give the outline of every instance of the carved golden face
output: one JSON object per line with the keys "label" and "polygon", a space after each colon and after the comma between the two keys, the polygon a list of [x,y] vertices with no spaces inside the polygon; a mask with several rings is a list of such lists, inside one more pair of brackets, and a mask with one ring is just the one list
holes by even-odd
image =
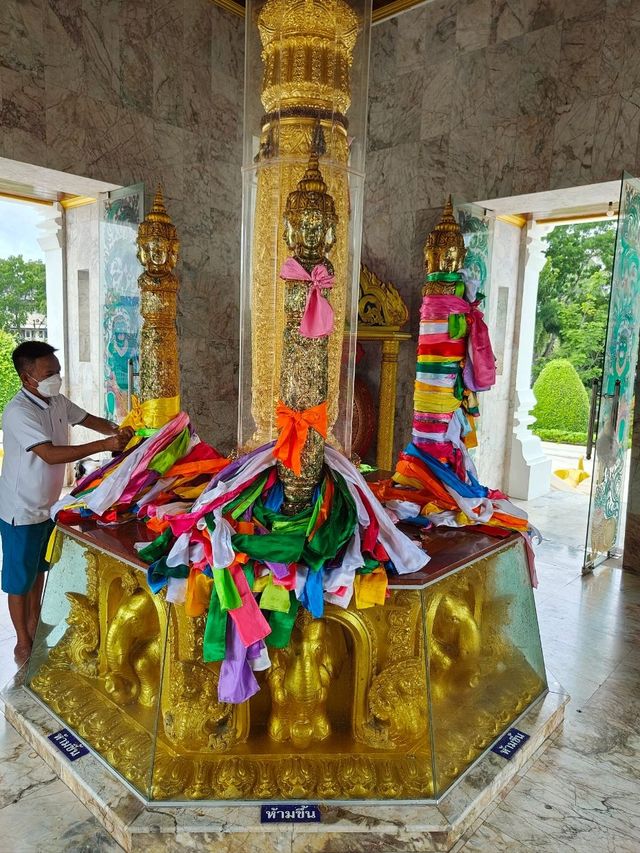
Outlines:
{"label": "carved golden face", "polygon": [[285,240],[289,248],[299,257],[307,259],[321,259],[330,251],[335,242],[335,225],[332,217],[326,216],[321,210],[309,208],[294,216],[285,216]]}
{"label": "carved golden face", "polygon": [[442,272],[456,272],[463,266],[466,250],[456,245],[451,245],[447,246],[433,246],[425,248],[425,264],[427,273]]}
{"label": "carved golden face", "polygon": [[152,274],[167,274],[171,272],[177,263],[178,242],[159,235],[155,235],[145,239],[139,240],[137,256],[141,264]]}

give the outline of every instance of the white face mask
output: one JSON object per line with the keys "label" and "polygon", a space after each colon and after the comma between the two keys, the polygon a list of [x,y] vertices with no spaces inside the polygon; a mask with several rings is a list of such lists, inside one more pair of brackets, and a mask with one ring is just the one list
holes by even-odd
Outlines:
{"label": "white face mask", "polygon": [[57,396],[60,392],[62,385],[61,375],[59,373],[48,377],[38,382],[36,387],[39,394],[48,398]]}

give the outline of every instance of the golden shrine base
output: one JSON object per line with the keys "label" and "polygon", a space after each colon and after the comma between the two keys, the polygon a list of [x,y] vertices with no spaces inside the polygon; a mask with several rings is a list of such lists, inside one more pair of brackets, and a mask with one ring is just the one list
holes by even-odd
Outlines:
{"label": "golden shrine base", "polygon": [[517,727],[531,736],[510,761],[489,752],[456,784],[439,804],[367,803],[354,801],[346,804],[320,802],[321,822],[312,824],[280,824],[268,826],[260,824],[260,804],[194,803],[179,807],[146,805],[92,753],[71,764],[47,738],[62,727],[60,721],[24,688],[19,677],[4,690],[5,714],[8,720],[125,850],[151,852],[203,849],[273,853],[311,853],[315,851],[445,851],[450,849],[517,774],[521,774],[544,747],[552,733],[562,724],[568,697],[560,685],[549,680],[549,692],[518,720]]}

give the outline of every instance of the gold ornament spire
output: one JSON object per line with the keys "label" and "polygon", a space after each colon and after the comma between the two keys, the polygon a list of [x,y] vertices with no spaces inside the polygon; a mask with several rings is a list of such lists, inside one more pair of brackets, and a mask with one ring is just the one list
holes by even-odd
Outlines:
{"label": "gold ornament spire", "polygon": [[327,191],[327,186],[320,171],[318,155],[313,151],[304,175],[297,184],[297,188],[288,195],[284,214],[285,220],[290,220],[292,216],[296,216],[305,211],[318,210],[326,217],[330,217],[334,226],[337,221],[334,199]]}
{"label": "gold ornament spire", "polygon": [[138,245],[140,245],[140,239],[144,239],[154,235],[160,235],[165,237],[170,240],[177,240],[177,231],[166,209],[161,185],[158,185],[151,210],[145,217],[138,230]]}
{"label": "gold ornament spire", "polygon": [[350,72],[353,51],[358,31],[358,17],[344,0],[268,0],[258,15],[258,26],[263,47],[262,56],[264,67],[262,102],[267,112],[284,109],[305,107],[345,113],[350,105]]}
{"label": "gold ornament spire", "polygon": [[456,272],[463,266],[466,250],[462,233],[459,225],[454,216],[451,195],[449,195],[440,219],[427,238],[424,249],[425,266],[427,274],[438,272]]}

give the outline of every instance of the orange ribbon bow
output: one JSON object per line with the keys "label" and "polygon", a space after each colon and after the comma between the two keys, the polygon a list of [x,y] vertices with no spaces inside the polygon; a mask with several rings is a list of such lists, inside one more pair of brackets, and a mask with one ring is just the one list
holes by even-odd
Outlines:
{"label": "orange ribbon bow", "polygon": [[327,434],[327,404],[325,400],[321,404],[303,411],[293,410],[280,401],[276,408],[276,425],[279,431],[279,436],[273,452],[275,458],[279,460],[297,476],[301,475],[301,458],[302,450],[306,441],[309,428],[313,428],[325,439]]}

